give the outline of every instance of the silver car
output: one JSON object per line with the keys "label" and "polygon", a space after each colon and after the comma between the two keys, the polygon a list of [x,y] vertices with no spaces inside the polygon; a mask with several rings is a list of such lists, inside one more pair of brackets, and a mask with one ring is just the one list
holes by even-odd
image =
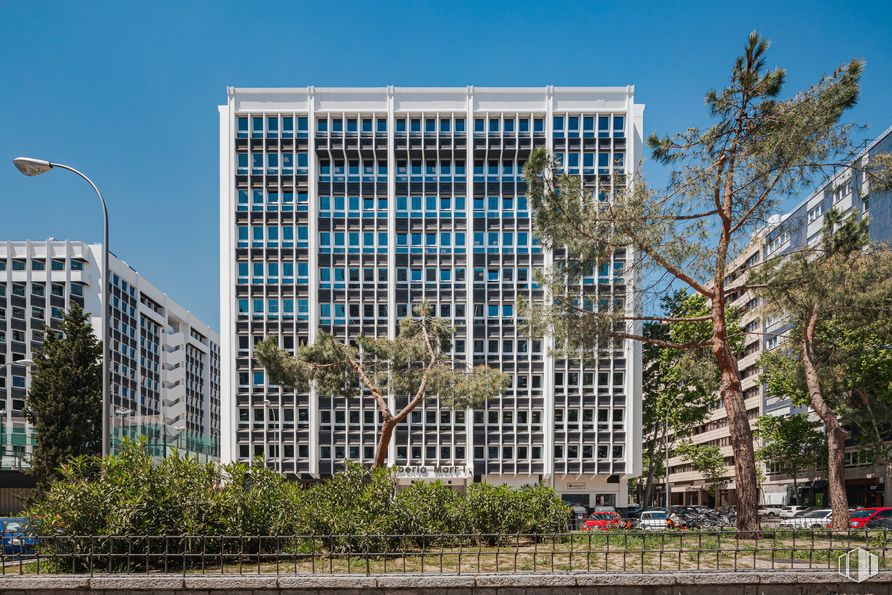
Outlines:
{"label": "silver car", "polygon": [[647,530],[665,530],[667,527],[667,512],[662,510],[642,511],[636,528]]}
{"label": "silver car", "polygon": [[780,522],[780,526],[799,529],[828,528],[832,522],[832,509],[820,509],[805,513],[793,518],[784,519]]}
{"label": "silver car", "polygon": [[797,505],[790,506],[785,506],[780,509],[779,514],[779,518],[786,519],[793,518],[808,510],[809,507]]}

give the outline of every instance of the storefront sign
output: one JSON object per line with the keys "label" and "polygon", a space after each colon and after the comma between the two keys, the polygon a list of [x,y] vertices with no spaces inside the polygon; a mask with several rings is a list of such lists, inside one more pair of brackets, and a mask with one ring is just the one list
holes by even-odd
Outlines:
{"label": "storefront sign", "polygon": [[427,465],[425,466],[395,466],[393,469],[397,478],[420,479],[442,479],[467,478],[471,476],[470,469],[466,466],[453,466]]}

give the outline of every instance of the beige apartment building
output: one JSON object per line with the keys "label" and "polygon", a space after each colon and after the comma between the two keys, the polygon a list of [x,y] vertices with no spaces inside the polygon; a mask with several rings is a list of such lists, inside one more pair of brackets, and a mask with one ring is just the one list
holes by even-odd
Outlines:
{"label": "beige apartment building", "polygon": [[[750,269],[767,258],[775,258],[791,250],[813,245],[820,241],[824,215],[832,209],[847,215],[868,221],[871,241],[892,244],[892,193],[873,190],[858,168],[850,167],[840,171],[786,214],[773,216],[732,262],[726,283],[730,287],[745,285]],[[741,313],[741,325],[744,330],[744,346],[738,362],[747,412],[752,425],[762,415],[789,415],[809,408],[798,409],[787,399],[768,398],[760,381],[759,358],[763,351],[775,349],[783,344],[788,325],[782,317],[770,316],[760,307],[759,298],[750,291],[741,291],[730,295],[730,304]],[[706,421],[695,429],[690,439],[694,444],[711,444],[719,447],[725,459],[725,484],[711,495],[702,476],[680,457],[669,457],[670,504],[732,505],[736,503],[734,461],[724,404],[717,398]],[[760,502],[766,504],[790,504],[825,505],[827,484],[820,471],[811,469],[797,477],[798,495],[794,489],[792,477],[780,474],[769,466],[760,463]],[[848,445],[846,455],[846,485],[850,504],[854,506],[885,505],[892,503],[892,494],[883,465],[874,464],[853,445]],[[873,154],[892,152],[892,126],[865,148],[851,163],[864,167]],[[665,490],[657,489],[657,502],[665,503]]]}

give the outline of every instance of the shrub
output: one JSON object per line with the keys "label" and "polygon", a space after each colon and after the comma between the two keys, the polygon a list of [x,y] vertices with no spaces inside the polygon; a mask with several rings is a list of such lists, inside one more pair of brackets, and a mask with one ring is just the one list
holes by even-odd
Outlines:
{"label": "shrub", "polygon": [[218,487],[220,483],[220,468],[211,464],[203,464],[175,453],[156,464],[147,452],[145,442],[125,442],[120,453],[110,457],[80,457],[63,466],[61,478],[52,485],[33,506],[30,511],[38,531],[45,534],[58,533],[69,535],[154,535],[215,534],[222,530]]}
{"label": "shrub", "polygon": [[512,521],[515,525],[517,532],[529,534],[542,534],[562,532],[567,529],[570,518],[570,509],[560,498],[552,488],[539,484],[526,485],[514,491],[515,504],[512,508],[515,512],[515,517]]}
{"label": "shrub", "polygon": [[479,535],[488,535],[513,532],[511,525],[511,519],[516,515],[511,509],[514,502],[512,491],[510,487],[502,485],[494,485],[486,483],[474,483],[468,489],[463,504],[463,523],[467,532]]}
{"label": "shrub", "polygon": [[470,485],[463,503],[463,519],[466,532],[478,535],[490,535],[487,541],[493,544],[497,539],[493,536],[501,534],[538,534],[562,531],[566,529],[569,516],[569,510],[552,489],[542,485],[529,485],[516,489],[484,483]]}
{"label": "shrub", "polygon": [[464,532],[463,511],[463,498],[461,494],[440,481],[432,482],[417,482],[397,493],[394,505],[396,511],[394,515],[391,533],[406,535],[421,535],[425,536]]}
{"label": "shrub", "polygon": [[223,467],[224,480],[221,488],[212,490],[219,492],[219,498],[222,502],[220,523],[224,535],[291,535],[305,532],[304,519],[302,513],[304,492],[299,485],[286,479],[281,475],[263,465],[260,460],[254,464],[234,463]]}
{"label": "shrub", "polygon": [[393,500],[394,484],[392,472],[385,468],[372,469],[347,460],[344,470],[328,480],[315,484],[306,491],[301,512],[305,520],[304,533],[328,537],[323,541],[327,549],[337,551],[378,551],[385,546],[385,537],[391,525],[394,512]]}
{"label": "shrub", "polygon": [[[538,485],[515,489],[483,483],[470,485],[465,495],[440,482],[419,482],[397,493],[393,473],[387,469],[373,469],[348,461],[343,472],[308,488],[289,480],[262,465],[204,463],[177,453],[160,460],[149,455],[145,441],[125,441],[119,454],[107,457],[82,457],[71,460],[62,470],[61,477],[35,502],[30,510],[37,532],[44,535],[157,536],[271,536],[310,535],[325,536],[323,547],[338,551],[379,551],[401,545],[385,535],[412,535],[415,544],[431,544],[434,535],[441,542],[450,541],[449,535],[541,534],[564,530],[569,510],[549,487]],[[163,542],[165,547],[178,547],[186,551],[193,547],[208,548],[208,542],[182,539]],[[278,540],[252,540],[246,546],[259,550],[282,546]],[[152,539],[143,539],[135,549],[152,550]],[[308,544],[290,543],[285,547],[300,548]],[[215,540],[210,551],[227,542]]]}

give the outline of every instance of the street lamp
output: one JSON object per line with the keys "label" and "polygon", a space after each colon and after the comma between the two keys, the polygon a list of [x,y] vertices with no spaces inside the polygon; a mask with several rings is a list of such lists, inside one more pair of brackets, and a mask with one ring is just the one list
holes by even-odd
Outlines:
{"label": "street lamp", "polygon": [[83,178],[95,191],[101,203],[103,214],[103,241],[101,291],[101,306],[102,310],[100,320],[102,331],[102,451],[103,458],[109,454],[110,423],[109,408],[109,383],[108,340],[109,336],[108,327],[109,292],[108,288],[109,278],[109,227],[107,207],[101,192],[91,179],[81,172],[69,166],[44,160],[25,157],[14,158],[14,165],[23,174],[30,177],[40,175],[55,168],[67,170]]}
{"label": "street lamp", "polygon": [[23,359],[21,360],[11,361],[4,364],[0,365],[0,371],[7,367],[15,365],[22,365],[30,367],[34,365],[33,361],[29,359]]}
{"label": "street lamp", "polygon": [[164,458],[168,457],[167,456],[169,442],[169,438],[173,437],[175,441],[174,444],[175,448],[179,449],[180,435],[188,428],[184,425],[179,425],[172,428],[173,432],[169,437],[166,423],[162,422],[161,429],[162,429],[163,451]]}
{"label": "street lamp", "polygon": [[[270,447],[268,437],[268,430],[270,421],[272,421],[272,410],[278,406],[268,399],[264,399],[264,466],[268,466],[268,452]],[[281,459],[280,454],[277,450],[274,462],[274,467],[277,472],[281,472]],[[276,430],[281,438],[281,429],[278,422],[279,416],[276,414]]]}

